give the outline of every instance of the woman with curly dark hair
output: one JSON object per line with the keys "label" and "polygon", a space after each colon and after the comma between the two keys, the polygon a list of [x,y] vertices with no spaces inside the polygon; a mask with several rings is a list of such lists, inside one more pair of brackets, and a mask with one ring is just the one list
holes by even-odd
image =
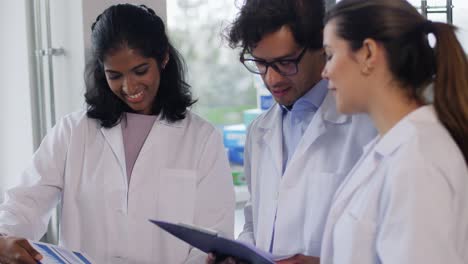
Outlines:
{"label": "woman with curly dark hair", "polygon": [[43,257],[24,239],[39,240],[44,233],[53,208],[58,204],[61,208],[60,225],[60,244],[68,248],[84,252],[99,263],[202,263],[205,256],[150,224],[147,219],[181,222],[216,229],[227,234],[233,234],[234,195],[228,162],[224,150],[221,137],[214,127],[188,110],[193,103],[189,85],[185,82],[183,63],[179,55],[169,42],[163,21],[150,7],[127,4],[110,6],[96,20],[92,27],[92,55],[86,71],[87,83],[86,101],[87,111],[73,113],[63,118],[47,136],[35,154],[31,163],[24,173],[37,180],[33,185],[16,187],[8,192],[9,198],[0,208],[0,262],[33,263]]}

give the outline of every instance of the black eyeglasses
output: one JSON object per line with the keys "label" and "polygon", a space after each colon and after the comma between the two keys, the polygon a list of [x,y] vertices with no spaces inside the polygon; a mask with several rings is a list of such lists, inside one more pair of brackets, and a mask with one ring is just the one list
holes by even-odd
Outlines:
{"label": "black eyeglasses", "polygon": [[273,68],[275,71],[284,76],[291,76],[297,74],[298,70],[298,65],[302,59],[307,49],[305,47],[298,56],[297,58],[293,59],[279,59],[268,62],[264,60],[252,58],[245,58],[245,50],[241,55],[240,60],[243,64],[250,72],[263,75],[267,73],[269,67]]}

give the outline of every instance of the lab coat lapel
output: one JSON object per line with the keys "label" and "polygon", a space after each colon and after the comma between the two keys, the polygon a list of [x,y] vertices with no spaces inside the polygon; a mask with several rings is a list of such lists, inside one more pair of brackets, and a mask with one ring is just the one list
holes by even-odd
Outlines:
{"label": "lab coat lapel", "polygon": [[[137,159],[134,166],[134,171],[137,166],[140,166],[140,161],[141,157],[145,155],[156,156],[158,157],[151,163],[156,167],[160,166],[157,164],[161,163],[164,158],[158,156],[170,150],[171,142],[163,140],[172,136],[176,134],[183,133],[183,128],[185,120],[182,120],[171,123],[161,118],[159,115],[153,124],[153,125],[141,149]],[[138,177],[134,177],[132,174],[132,181],[137,180]]]}
{"label": "lab coat lapel", "polygon": [[267,122],[264,123],[259,129],[262,134],[259,138],[259,145],[266,145],[269,151],[278,175],[281,176],[283,171],[283,157],[282,126],[282,116],[281,107],[277,104],[273,106],[273,107],[271,115]]}
{"label": "lab coat lapel", "polygon": [[101,128],[101,130],[107,143],[108,143],[112,150],[114,155],[116,158],[121,168],[124,179],[127,184],[127,176],[126,169],[125,154],[123,142],[123,137],[122,132],[121,123],[120,123],[115,126],[111,128]]}
{"label": "lab coat lapel", "polygon": [[308,127],[305,132],[298,145],[296,150],[288,164],[290,168],[292,164],[304,155],[311,155],[307,151],[311,146],[319,141],[321,136],[325,134],[330,127],[334,125],[343,125],[349,122],[350,117],[346,115],[341,114],[337,112],[335,100],[331,92],[328,92],[322,104],[317,111]]}
{"label": "lab coat lapel", "polygon": [[[139,155],[145,155],[145,153],[149,152],[153,149],[158,149],[167,142],[161,141],[161,138],[166,138],[165,135],[170,135],[179,131],[179,130],[174,128],[179,128],[183,127],[182,121],[178,121],[171,123],[161,118],[159,115],[153,124],[153,125],[143,145]],[[137,161],[138,163],[138,158]]]}
{"label": "lab coat lapel", "polygon": [[364,147],[363,155],[350,172],[335,194],[335,196],[333,204],[337,206],[344,202],[348,201],[355,192],[361,186],[366,183],[370,179],[374,172],[378,167],[381,159],[377,159],[375,152],[373,151],[376,140],[375,138],[374,140]]}
{"label": "lab coat lapel", "polygon": [[368,182],[374,173],[382,163],[383,160],[402,145],[406,141],[411,137],[407,136],[415,132],[412,131],[412,126],[407,123],[408,117],[401,121],[383,136],[381,139],[377,138],[370,142],[364,149],[363,155],[348,175],[345,181],[338,190],[335,195],[335,204],[339,204],[340,201],[344,201],[349,199],[359,187]]}

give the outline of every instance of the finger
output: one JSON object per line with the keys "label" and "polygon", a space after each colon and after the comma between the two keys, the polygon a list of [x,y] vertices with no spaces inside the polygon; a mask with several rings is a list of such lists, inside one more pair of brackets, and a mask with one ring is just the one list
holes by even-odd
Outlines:
{"label": "finger", "polygon": [[17,244],[23,248],[31,257],[38,261],[42,259],[43,257],[37,250],[33,248],[29,242],[25,239],[20,239],[22,240],[18,240]]}
{"label": "finger", "polygon": [[224,263],[228,263],[227,260],[228,256],[227,255],[219,254],[217,254],[213,255],[215,256],[215,263],[220,264]]}
{"label": "finger", "polygon": [[276,260],[276,264],[289,264],[293,263],[294,259],[294,257],[286,259],[285,259],[277,261]]}
{"label": "finger", "polygon": [[294,257],[292,258],[286,259],[278,261],[276,261],[276,264],[292,264],[296,263],[296,259]]}
{"label": "finger", "polygon": [[20,246],[19,246],[13,256],[13,259],[8,263],[23,264],[37,264],[37,262],[25,249]]}
{"label": "finger", "polygon": [[220,258],[217,257],[215,262],[213,263],[216,264],[236,264],[236,262],[233,258],[225,256],[224,256]]}
{"label": "finger", "polygon": [[233,261],[228,263],[237,264],[248,264],[250,263],[242,259],[238,259],[233,257],[231,257],[230,256],[229,261]]}
{"label": "finger", "polygon": [[216,259],[215,255],[211,253],[210,252],[207,256],[206,260],[206,264],[213,264],[215,263],[215,259]]}

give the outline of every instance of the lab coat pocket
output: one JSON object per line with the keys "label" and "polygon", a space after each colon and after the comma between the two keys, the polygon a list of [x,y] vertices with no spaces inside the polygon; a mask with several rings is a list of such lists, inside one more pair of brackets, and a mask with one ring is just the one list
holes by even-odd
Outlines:
{"label": "lab coat pocket", "polygon": [[376,246],[376,230],[377,226],[375,222],[364,219],[360,219],[351,212],[345,212],[336,224],[333,234],[333,251],[334,259],[333,263],[349,263],[370,264],[377,263]]}

